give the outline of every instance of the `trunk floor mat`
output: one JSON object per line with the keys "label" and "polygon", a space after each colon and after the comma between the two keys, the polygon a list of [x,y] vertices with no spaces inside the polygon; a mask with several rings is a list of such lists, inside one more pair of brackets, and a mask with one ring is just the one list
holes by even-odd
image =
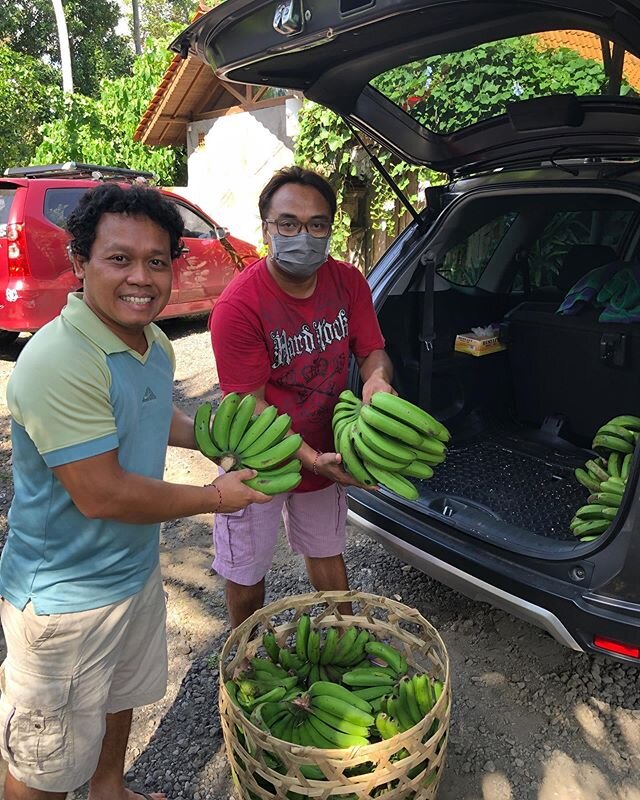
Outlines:
{"label": "trunk floor mat", "polygon": [[577,508],[587,502],[588,491],[577,482],[573,471],[581,462],[559,464],[552,459],[519,452],[513,448],[513,438],[507,443],[496,438],[450,447],[446,462],[436,467],[432,480],[415,482],[424,497],[431,493],[451,495],[483,505],[506,522],[543,536],[561,540],[570,540],[574,538],[568,527]]}

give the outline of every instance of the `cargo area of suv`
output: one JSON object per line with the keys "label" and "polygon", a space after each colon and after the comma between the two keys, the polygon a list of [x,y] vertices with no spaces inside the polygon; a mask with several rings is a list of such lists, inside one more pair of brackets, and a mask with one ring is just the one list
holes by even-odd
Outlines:
{"label": "cargo area of suv", "polygon": [[[598,426],[624,411],[637,414],[640,404],[640,326],[599,322],[599,310],[588,309],[575,316],[557,313],[570,287],[594,268],[623,259],[632,261],[640,204],[629,194],[600,194],[588,184],[588,167],[580,189],[544,192],[542,171],[530,194],[505,192],[489,197],[481,191],[452,203],[429,242],[428,257],[434,260],[436,276],[433,297],[434,336],[431,380],[425,372],[423,326],[425,309],[424,262],[419,256],[378,293],[378,314],[396,372],[396,387],[402,396],[420,405],[428,391],[431,410],[453,433],[446,462],[438,467],[432,480],[418,482],[421,509],[446,516],[449,523],[510,548],[576,548],[569,523],[577,507],[585,502],[587,493],[573,475],[592,455],[591,443]],[[454,350],[457,335],[493,325],[505,350],[476,356]]]}

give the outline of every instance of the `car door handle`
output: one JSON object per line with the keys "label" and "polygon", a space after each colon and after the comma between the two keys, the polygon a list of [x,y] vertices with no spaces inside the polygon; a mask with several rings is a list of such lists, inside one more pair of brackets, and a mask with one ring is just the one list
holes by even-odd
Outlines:
{"label": "car door handle", "polygon": [[191,253],[190,248],[188,248],[183,246],[180,251],[180,255],[183,255]]}

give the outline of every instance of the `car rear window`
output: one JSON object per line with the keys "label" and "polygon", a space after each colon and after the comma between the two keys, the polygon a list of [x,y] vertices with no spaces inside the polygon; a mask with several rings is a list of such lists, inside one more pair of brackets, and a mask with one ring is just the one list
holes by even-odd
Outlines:
{"label": "car rear window", "polygon": [[[564,289],[568,275],[577,268],[570,261],[577,248],[589,246],[608,250],[611,261],[624,256],[625,249],[640,221],[640,205],[631,198],[610,194],[585,192],[579,195],[560,193],[524,194],[477,198],[460,210],[454,231],[448,246],[439,259],[437,272],[449,282],[463,286],[474,287],[487,272],[489,278],[512,274],[511,292],[542,289]],[[597,265],[585,262],[585,272]]]}
{"label": "car rear window", "polygon": [[475,286],[503,238],[517,217],[517,212],[512,209],[498,215],[481,225],[451,247],[445,254],[437,270],[439,274],[450,282],[462,286]]}
{"label": "car rear window", "polygon": [[16,192],[16,188],[0,188],[0,235],[6,235],[6,226],[9,219],[9,215],[13,199]]}
{"label": "car rear window", "polygon": [[51,188],[45,192],[43,213],[46,218],[54,224],[61,228],[66,228],[66,221],[77,205],[82,195],[88,191],[87,188],[78,187]]}
{"label": "car rear window", "polygon": [[[631,224],[638,217],[638,211],[634,208],[603,208],[599,204],[591,208],[569,208],[558,211],[550,216],[536,239],[530,243],[528,250],[530,289],[551,288],[558,288],[562,282],[559,278],[565,266],[568,255],[574,247],[588,245],[605,246],[618,253]],[[520,289],[520,275],[514,284],[514,290]]]}
{"label": "car rear window", "polygon": [[609,82],[603,63],[603,48],[598,36],[585,30],[548,31],[486,43],[463,51],[432,56],[397,67],[379,75],[371,81],[371,85],[427,129],[440,134],[451,133],[505,113],[510,104],[552,95],[573,94],[577,96],[636,95],[640,92],[640,59],[626,53],[622,82],[618,88]]}

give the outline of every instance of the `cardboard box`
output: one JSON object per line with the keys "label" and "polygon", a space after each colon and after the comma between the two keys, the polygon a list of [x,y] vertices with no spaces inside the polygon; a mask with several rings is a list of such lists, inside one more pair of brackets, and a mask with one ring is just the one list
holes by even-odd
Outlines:
{"label": "cardboard box", "polygon": [[454,349],[458,352],[466,353],[477,357],[500,351],[505,350],[506,346],[499,339],[497,334],[489,335],[478,335],[471,332],[461,334],[457,334]]}

